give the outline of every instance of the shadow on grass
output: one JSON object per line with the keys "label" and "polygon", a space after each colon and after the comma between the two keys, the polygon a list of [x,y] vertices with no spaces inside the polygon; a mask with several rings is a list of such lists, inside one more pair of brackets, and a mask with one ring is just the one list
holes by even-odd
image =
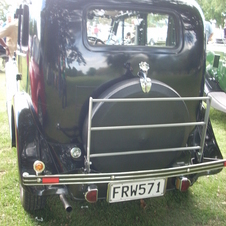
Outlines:
{"label": "shadow on grass", "polygon": [[203,204],[197,203],[197,199],[192,193],[192,188],[188,192],[182,193],[175,191],[167,192],[164,197],[148,199],[145,200],[146,207],[141,206],[140,200],[122,203],[110,204],[103,200],[99,201],[95,204],[89,204],[86,202],[76,202],[69,200],[73,208],[71,213],[66,213],[58,197],[53,197],[48,200],[46,208],[44,210],[33,212],[30,216],[33,218],[37,217],[40,219],[42,216],[43,220],[39,225],[98,225],[102,226],[111,225],[145,225],[143,226],[152,225],[207,225],[210,220],[215,216],[215,211]]}

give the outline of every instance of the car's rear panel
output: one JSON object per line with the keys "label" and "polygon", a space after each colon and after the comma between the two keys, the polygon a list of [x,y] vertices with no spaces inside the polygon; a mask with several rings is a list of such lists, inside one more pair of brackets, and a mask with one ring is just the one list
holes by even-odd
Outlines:
{"label": "car's rear panel", "polygon": [[[89,191],[99,191],[99,198],[106,198],[110,202],[115,202],[163,195],[167,189],[182,189],[182,185],[191,185],[202,175],[217,173],[222,169],[225,163],[216,142],[209,119],[210,98],[203,97],[205,66],[205,44],[202,12],[195,1],[119,1],[69,1],[47,0],[30,5],[29,42],[26,59],[23,52],[18,53],[18,70],[22,75],[20,96],[15,96],[13,109],[15,117],[13,123],[16,127],[17,147],[21,182],[24,188],[39,195],[71,193],[76,198],[85,198],[89,201]],[[168,21],[168,36],[175,41],[167,39],[166,46],[149,46],[149,40],[137,40],[138,45],[97,44],[96,40],[88,36],[87,24],[97,16],[101,19],[118,18],[113,12],[124,11],[128,14],[130,10],[134,14],[139,11],[144,25],[136,25],[136,34],[143,34],[142,28],[149,24],[145,16],[150,14],[167,15],[173,19]],[[45,164],[45,168],[40,174],[34,171],[33,164],[37,159]],[[39,10],[39,14],[33,14],[34,10]],[[128,19],[127,14],[124,19]]]}

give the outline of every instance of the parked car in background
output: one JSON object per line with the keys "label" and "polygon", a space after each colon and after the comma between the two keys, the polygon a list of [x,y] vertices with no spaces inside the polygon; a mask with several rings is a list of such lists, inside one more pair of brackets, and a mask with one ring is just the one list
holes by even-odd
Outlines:
{"label": "parked car in background", "polygon": [[[58,195],[68,212],[72,209],[67,199],[67,195],[76,200],[85,199],[92,204],[101,198],[111,203],[163,196],[165,192],[174,189],[185,191],[196,182],[199,177],[219,173],[226,164],[217,144],[209,118],[210,102],[212,98],[204,96],[205,66],[205,41],[203,13],[195,0],[130,1],[110,0],[35,0],[28,4],[21,5],[16,14],[19,22],[18,48],[15,73],[10,76],[16,79],[18,90],[11,96],[12,102],[8,106],[12,146],[16,147],[18,160],[21,202],[25,210],[30,211],[44,208],[47,196]],[[150,27],[159,27],[159,21],[163,21],[164,45],[150,45]],[[98,32],[92,32],[94,27],[98,27]]]}
{"label": "parked car in background", "polygon": [[208,47],[206,61],[206,65],[207,65],[206,69],[205,84],[205,94],[210,97],[211,97],[212,101],[211,102],[211,106],[218,110],[219,110],[226,113],[226,61],[226,57],[225,52],[226,48],[224,45],[218,46],[213,45]]}
{"label": "parked car in background", "polygon": [[212,36],[213,43],[220,44],[226,44],[224,41],[224,30],[220,28],[216,28],[214,29],[213,38]]}

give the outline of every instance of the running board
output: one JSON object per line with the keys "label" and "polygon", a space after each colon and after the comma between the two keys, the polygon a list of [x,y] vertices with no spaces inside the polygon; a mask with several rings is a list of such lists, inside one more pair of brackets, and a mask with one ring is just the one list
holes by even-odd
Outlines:
{"label": "running board", "polygon": [[226,93],[222,91],[223,92],[210,92],[209,91],[208,96],[212,98],[211,105],[214,108],[225,113],[226,113]]}

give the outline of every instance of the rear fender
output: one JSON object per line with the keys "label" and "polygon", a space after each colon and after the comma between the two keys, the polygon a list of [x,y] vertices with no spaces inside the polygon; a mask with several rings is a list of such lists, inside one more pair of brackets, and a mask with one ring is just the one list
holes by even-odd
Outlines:
{"label": "rear fender", "polygon": [[41,127],[40,126],[36,115],[35,114],[33,106],[32,108],[31,100],[28,94],[24,93],[17,93],[13,98],[13,106],[12,111],[13,123],[15,131],[15,141],[17,152],[18,162],[19,174],[21,179],[23,172],[30,172],[34,173],[33,166],[33,162],[40,157],[40,155],[38,135],[40,132]]}
{"label": "rear fender", "polygon": [[[13,113],[15,129],[15,140],[17,153],[18,163],[19,179],[21,184],[25,190],[35,195],[43,195],[46,190],[45,186],[27,186],[22,182],[23,174],[36,174],[33,168],[33,165],[36,160],[40,160],[45,162],[46,166],[50,172],[52,171],[56,173],[56,169],[52,161],[48,146],[46,140],[44,139],[42,126],[41,125],[36,114],[29,95],[25,93],[19,93],[14,96],[13,101]],[[54,194],[58,189],[54,188],[47,191]],[[50,166],[46,164],[46,162],[50,163]],[[64,192],[64,190],[61,191]]]}

